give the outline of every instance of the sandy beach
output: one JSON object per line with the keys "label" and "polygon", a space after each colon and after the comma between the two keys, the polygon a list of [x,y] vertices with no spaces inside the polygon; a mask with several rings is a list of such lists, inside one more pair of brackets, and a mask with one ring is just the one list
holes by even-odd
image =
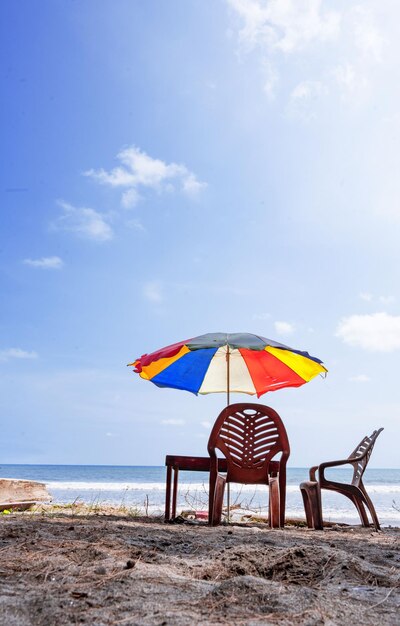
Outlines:
{"label": "sandy beach", "polygon": [[2,515],[0,529],[0,624],[11,626],[80,624],[111,625],[123,624],[130,625],[242,624],[313,625],[379,624],[392,626],[399,623],[400,577],[400,528],[387,528],[380,533],[358,527],[335,526],[320,532],[292,526],[279,530],[270,530],[264,524],[228,525],[212,528],[204,524],[165,524],[161,519],[130,517],[110,510],[97,514],[65,508],[44,507],[41,512]]}

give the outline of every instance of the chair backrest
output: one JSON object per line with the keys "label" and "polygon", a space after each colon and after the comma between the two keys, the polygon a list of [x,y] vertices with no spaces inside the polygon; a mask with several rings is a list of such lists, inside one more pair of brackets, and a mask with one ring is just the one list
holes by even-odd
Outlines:
{"label": "chair backrest", "polygon": [[290,453],[290,449],[286,430],[281,419],[275,410],[263,405],[252,403],[238,403],[227,406],[219,415],[211,432],[208,444],[208,449],[210,456],[216,455],[216,449],[220,450],[227,460],[227,482],[236,482],[246,484],[268,483],[268,472],[270,461],[281,452],[281,462],[285,464]]}
{"label": "chair backrest", "polygon": [[367,466],[374,446],[377,438],[384,428],[380,428],[379,430],[375,430],[370,436],[365,436],[355,449],[349,456],[349,458],[356,458],[357,460],[352,462],[353,468],[353,473],[352,484],[356,486],[360,484],[363,475]]}

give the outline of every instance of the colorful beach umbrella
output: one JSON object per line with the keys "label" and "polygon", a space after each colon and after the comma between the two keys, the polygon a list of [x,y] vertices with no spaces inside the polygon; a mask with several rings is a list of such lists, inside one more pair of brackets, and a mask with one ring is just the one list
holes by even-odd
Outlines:
{"label": "colorful beach umbrella", "polygon": [[306,352],[297,350],[258,335],[246,333],[210,333],[176,343],[141,357],[129,364],[140,377],[150,381],[158,386],[186,390],[196,394],[205,394],[222,392],[227,393],[227,400],[229,405],[229,392],[237,392],[260,396],[267,392],[286,387],[299,387],[319,374],[326,375],[327,371],[321,360],[310,355]]}

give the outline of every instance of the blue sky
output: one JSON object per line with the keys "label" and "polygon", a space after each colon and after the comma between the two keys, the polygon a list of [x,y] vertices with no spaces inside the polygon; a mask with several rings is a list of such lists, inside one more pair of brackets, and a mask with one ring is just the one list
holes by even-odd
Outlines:
{"label": "blue sky", "polygon": [[[224,404],[224,395],[202,396],[158,388],[134,375],[125,365],[147,351],[207,332],[255,332],[320,357],[330,374],[299,389],[281,390],[260,399],[279,411],[287,427],[292,447],[291,466],[308,466],[325,459],[347,455],[363,435],[381,426],[385,427],[371,462],[377,467],[399,467],[399,434],[398,354],[400,349],[399,230],[400,219],[399,138],[399,9],[395,0],[357,2],[308,0],[128,1],[26,1],[2,3],[1,65],[3,78],[0,230],[0,411],[2,426],[0,457],[4,463],[162,464],[165,454],[205,454],[209,429]],[[236,401],[252,400],[237,394]]]}

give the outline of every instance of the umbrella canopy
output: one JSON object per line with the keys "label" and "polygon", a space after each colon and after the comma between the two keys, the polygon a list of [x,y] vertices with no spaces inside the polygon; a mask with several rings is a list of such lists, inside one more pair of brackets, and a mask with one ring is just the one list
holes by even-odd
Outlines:
{"label": "umbrella canopy", "polygon": [[319,374],[326,374],[327,370],[321,360],[303,351],[296,350],[284,345],[257,335],[246,333],[209,333],[165,347],[150,354],[146,354],[130,364],[141,377],[152,382],[159,387],[167,387],[186,390],[198,394],[204,394],[221,392],[228,393],[229,404],[229,392],[238,392],[260,396],[269,391],[273,391],[285,387],[299,387]]}

